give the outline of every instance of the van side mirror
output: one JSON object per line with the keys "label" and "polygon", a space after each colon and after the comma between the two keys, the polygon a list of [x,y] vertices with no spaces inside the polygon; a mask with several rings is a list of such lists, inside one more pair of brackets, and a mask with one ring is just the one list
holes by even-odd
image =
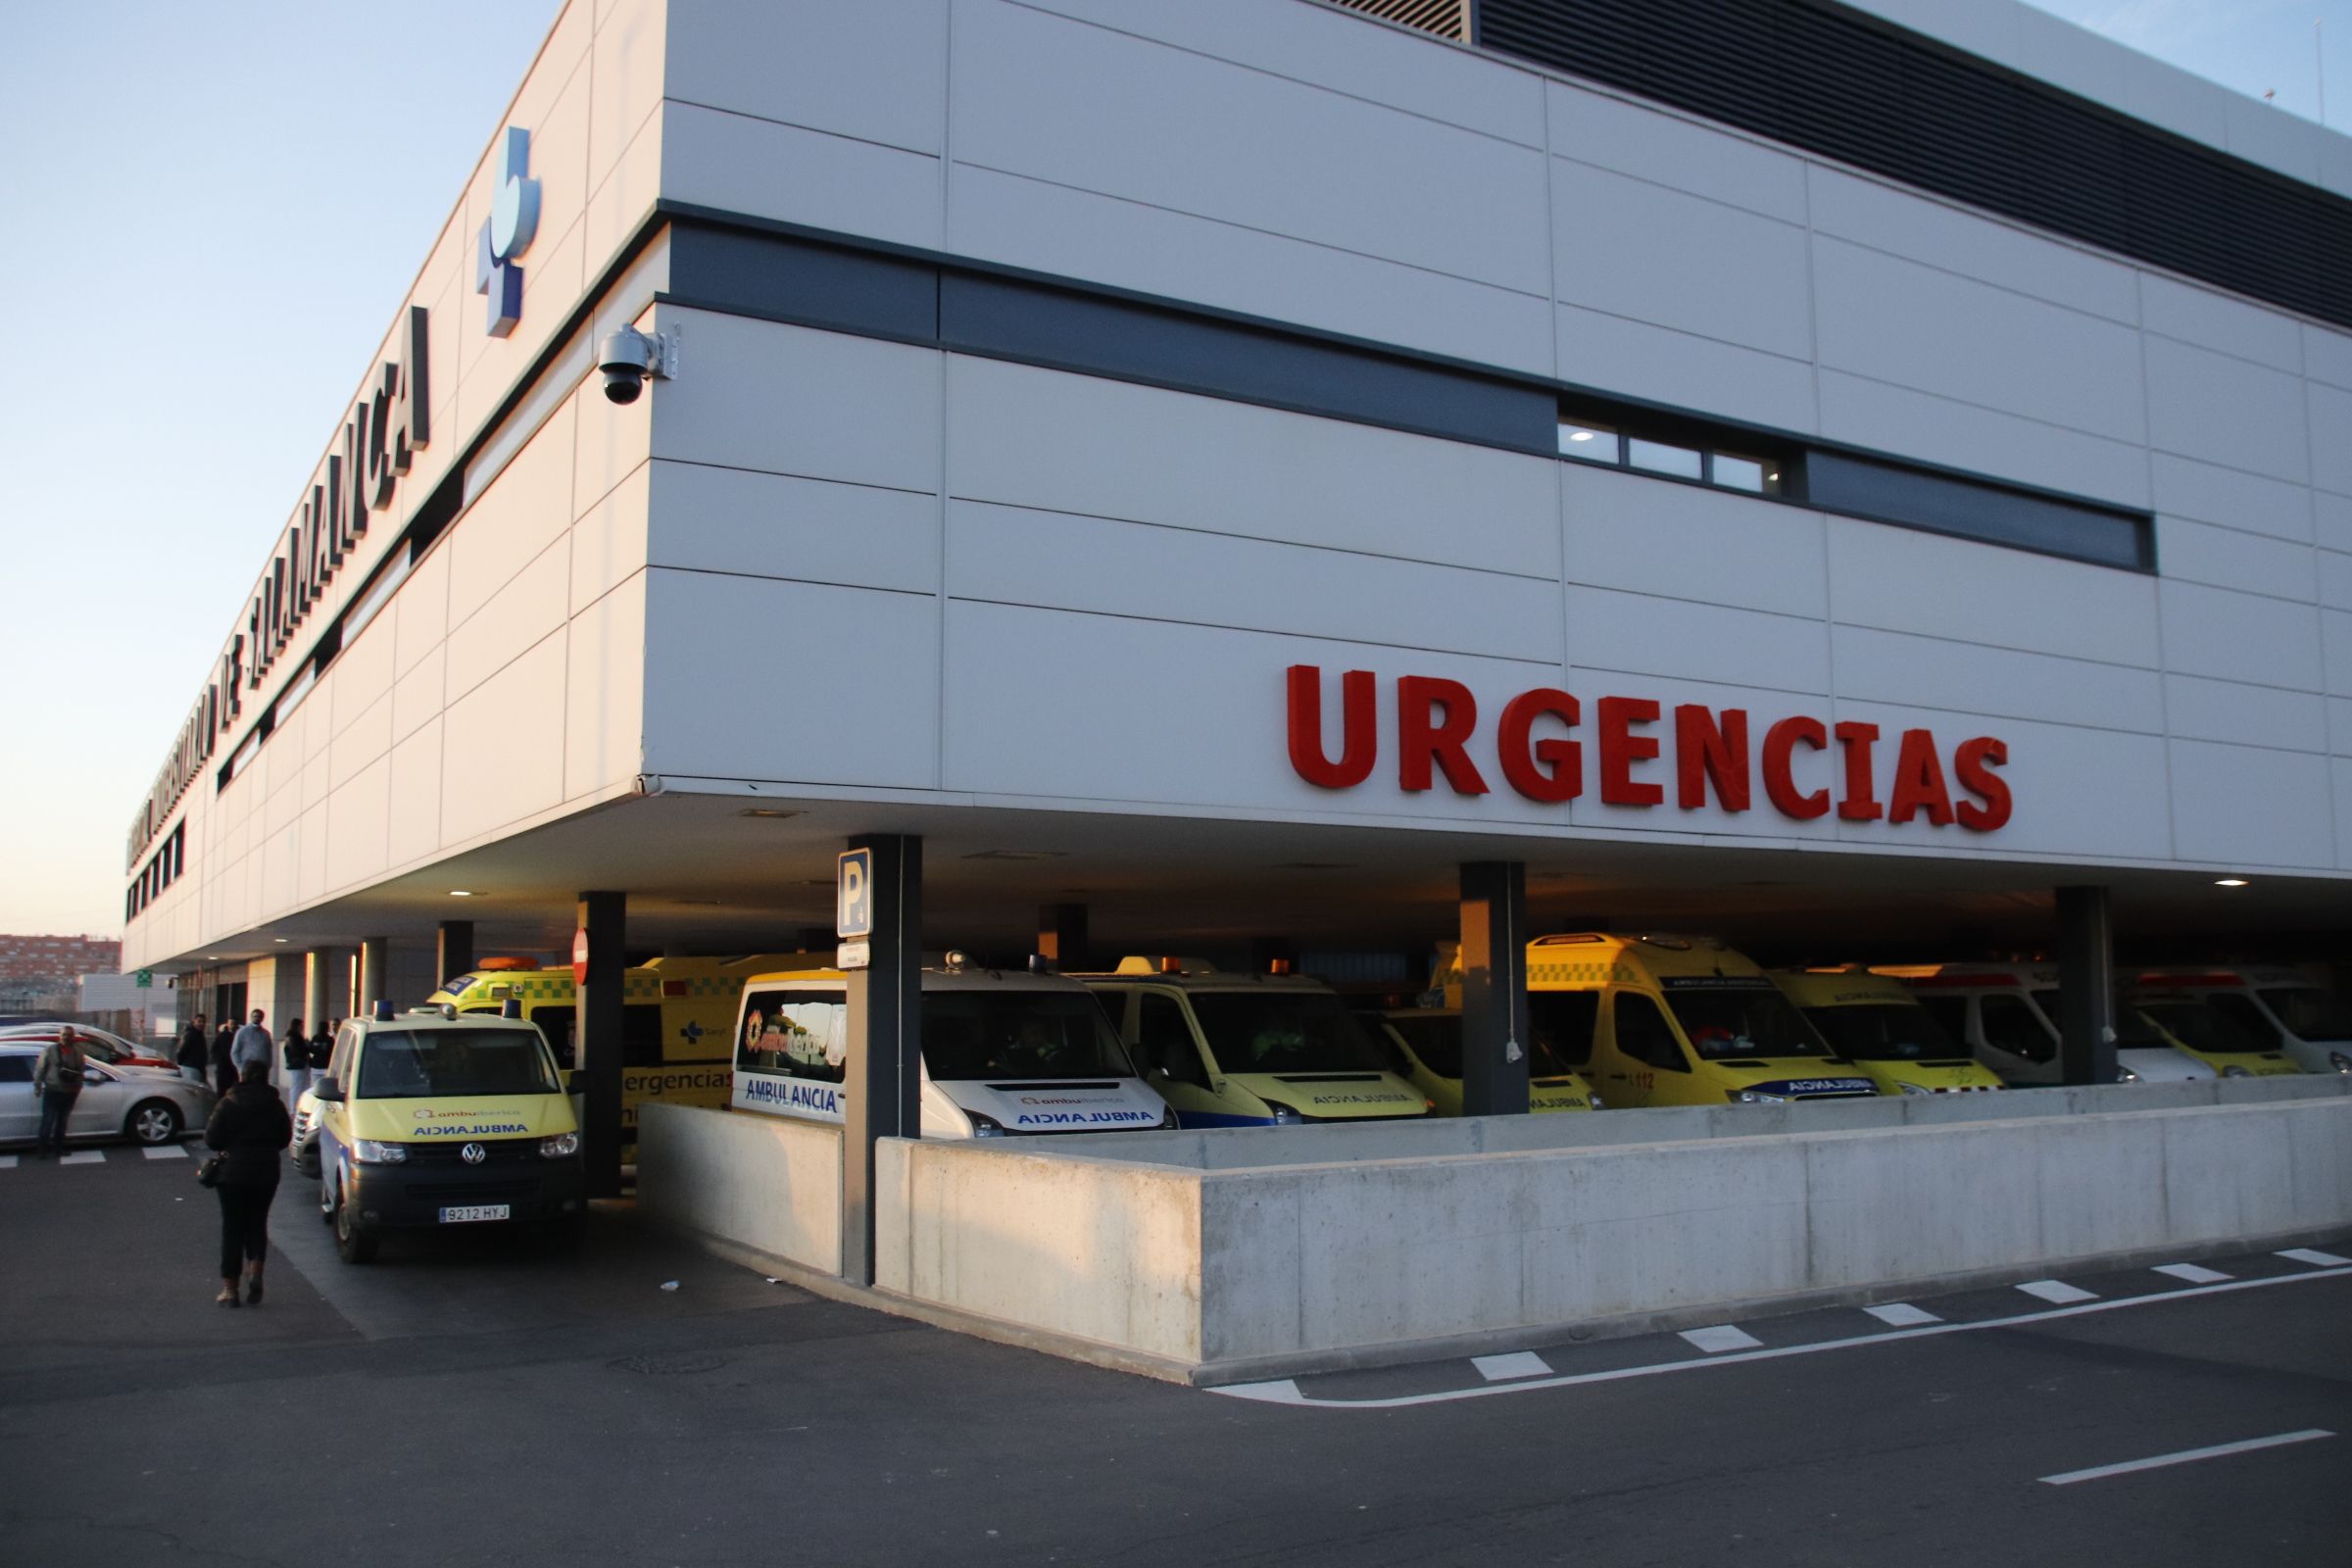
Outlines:
{"label": "van side mirror", "polygon": [[315,1099],[322,1102],[344,1102],[346,1099],[344,1091],[332,1076],[322,1078],[315,1085],[313,1092]]}

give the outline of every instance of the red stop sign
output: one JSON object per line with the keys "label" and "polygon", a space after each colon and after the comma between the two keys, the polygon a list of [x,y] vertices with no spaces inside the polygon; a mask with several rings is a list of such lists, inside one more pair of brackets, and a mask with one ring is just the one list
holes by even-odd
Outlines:
{"label": "red stop sign", "polygon": [[583,928],[575,931],[571,956],[571,965],[575,986],[584,985],[589,962],[589,933]]}

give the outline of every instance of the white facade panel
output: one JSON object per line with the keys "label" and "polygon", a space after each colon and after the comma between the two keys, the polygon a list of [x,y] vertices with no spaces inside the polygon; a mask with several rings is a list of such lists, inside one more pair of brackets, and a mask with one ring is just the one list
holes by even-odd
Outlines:
{"label": "white facade panel", "polygon": [[2289,373],[2302,372],[2301,328],[2292,318],[2236,299],[2213,289],[2197,286],[2150,270],[2139,273],[2142,322],[2149,331],[2235,357],[2252,360]]}
{"label": "white facade panel", "polygon": [[[2306,320],[2302,325],[2304,373],[2313,379],[2340,388],[2352,389],[2352,332]],[[2352,138],[2344,138],[2347,160],[2352,162]]]}
{"label": "white facade panel", "polygon": [[949,0],[862,0],[852,6],[781,6],[750,0],[724,0],[674,33],[666,52],[664,88],[671,100],[937,157],[944,147]]}
{"label": "white facade panel", "polygon": [[[646,773],[928,790],[939,784],[940,663],[938,600],[930,596],[815,585],[768,578],[648,568],[645,616],[645,769]],[[813,700],[793,711],[755,695],[799,690]]]}
{"label": "white facade panel", "polygon": [[2164,681],[2165,713],[2170,733],[2177,737],[2284,750],[2323,752],[2328,748],[2328,718],[2325,701],[2319,694],[2173,674]]}
{"label": "white facade panel", "polygon": [[1557,462],[1201,397],[970,358],[951,357],[948,371],[950,474],[954,496],[1544,577],[1559,572]]}
{"label": "white facade panel", "polygon": [[724,113],[673,98],[664,105],[662,125],[662,191],[664,197],[719,210],[779,219],[927,249],[943,243],[938,162],[936,156],[739,114]]}
{"label": "white facade panel", "polygon": [[451,631],[447,645],[445,693],[452,706],[510,665],[512,662],[561,628],[567,617],[568,547],[560,538],[546,547],[531,564],[491,597],[476,613]]}
{"label": "white facade panel", "polygon": [[1830,690],[1828,627],[1813,618],[1767,613],[1717,605],[1572,585],[1566,589],[1568,663],[1580,667],[1788,692],[1827,694]]}
{"label": "white facade panel", "polygon": [[2231,357],[2150,334],[2145,343],[2151,443],[2159,449],[2303,484],[2310,479],[2310,463],[2304,428],[2302,385],[2297,378]]}
{"label": "white facade panel", "polygon": [[[2312,539],[2312,492],[2302,485],[2159,452],[2152,454],[2153,506],[2157,512],[2305,543]],[[2160,551],[2159,567],[2165,564]]]}
{"label": "white facade panel", "polygon": [[445,547],[450,577],[449,613],[457,643],[469,619],[514,578],[546,555],[550,546],[564,537],[574,516],[574,404],[568,400],[529,440],[457,522]]}
{"label": "white facade panel", "polygon": [[566,640],[560,626],[465,695],[453,695],[442,728],[441,841],[444,849],[468,843],[561,806],[563,799],[564,750],[558,744],[485,745],[486,739],[513,733],[518,716],[551,712],[564,688]]}
{"label": "white facade panel", "polygon": [[648,575],[641,571],[604,595],[570,621],[564,673],[562,792],[564,800],[576,801],[627,785],[644,767]]}
{"label": "white facade panel", "polygon": [[1832,629],[1833,680],[1839,699],[2162,735],[2167,716],[2162,680],[2153,670],[1857,626],[1839,625]]}
{"label": "white facade panel", "polygon": [[2352,391],[2311,381],[2306,388],[2312,444],[2312,481],[2323,489],[2339,495],[2352,496]]}
{"label": "white facade panel", "polygon": [[2318,612],[2315,607],[2169,579],[2161,585],[2166,667],[2180,672],[2307,691],[2324,690]]}
{"label": "white facade panel", "polygon": [[2338,497],[2326,492],[2313,492],[2311,496],[2318,542],[2327,549],[2352,554],[2352,497]]}
{"label": "white facade panel", "polygon": [[2112,321],[1835,240],[1820,240],[1814,245],[1812,284],[1822,366],[2121,442],[2144,441],[2138,346],[2132,331]]}
{"label": "white facade panel", "polygon": [[1829,608],[1824,517],[1796,508],[1569,463],[1560,466],[1567,580],[1577,583],[1826,619]]}
{"label": "white facade panel", "polygon": [[2177,738],[2169,744],[2177,854],[2183,858],[2236,866],[2313,866],[2333,864],[2336,852],[2331,814],[2329,759],[2321,756],[2222,745]]}
{"label": "white facade panel", "polygon": [[[650,492],[636,494],[636,526],[651,527],[641,561],[657,565],[921,593],[940,591],[942,552],[938,497],[922,492],[665,461],[650,465]],[[616,516],[628,516],[632,509],[625,502],[611,509]]]}
{"label": "white facade panel", "polygon": [[1541,295],[1547,275],[1542,154],[1390,108],[1116,32],[1003,3],[958,7],[952,132],[955,159],[967,163]]}
{"label": "white facade panel", "polygon": [[2148,505],[2148,458],[2142,446],[2079,432],[1982,406],[1824,368],[1817,373],[1822,436],[1907,458],[2128,507]]}
{"label": "white facade panel", "polygon": [[2320,585],[2320,600],[2323,605],[2335,610],[2352,610],[2352,556],[2332,551],[2320,551],[2318,555]]}
{"label": "white facade panel", "polygon": [[428,722],[397,743],[391,755],[388,791],[387,858],[393,866],[407,865],[427,858],[440,849],[443,727],[438,710]]}
{"label": "white facade panel", "polygon": [[2158,558],[2166,577],[2304,602],[2314,600],[2318,587],[2315,552],[2306,544],[2288,543],[2161,514],[2156,519]]}
{"label": "white facade panel", "polygon": [[1831,517],[1828,528],[1832,613],[1841,623],[1927,634],[1966,642],[2154,669],[2160,664],[2156,584],[2147,577],[2028,555],[1918,532]]}
{"label": "white facade panel", "polygon": [[1555,297],[1580,307],[1800,360],[1812,350],[1805,230],[1796,224],[1759,216],[1750,211],[1562,159],[1550,165]]}
{"label": "white facade panel", "polygon": [[1756,141],[1690,122],[1672,113],[1561,81],[1545,82],[1550,150],[1559,157],[1789,222],[1803,224],[1806,215],[1805,165],[1801,159]]}
{"label": "white facade panel", "polygon": [[1563,305],[1555,309],[1557,374],[1565,381],[1774,427],[1810,432],[1819,426],[1814,412],[1816,375],[1810,364],[1666,327]]}

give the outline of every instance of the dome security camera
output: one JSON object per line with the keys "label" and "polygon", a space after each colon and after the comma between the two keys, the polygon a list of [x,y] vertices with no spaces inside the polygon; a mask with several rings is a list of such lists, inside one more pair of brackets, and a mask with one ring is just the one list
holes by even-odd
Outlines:
{"label": "dome security camera", "polygon": [[616,405],[629,405],[638,400],[648,375],[668,379],[676,373],[676,334],[646,334],[632,327],[622,327],[607,335],[601,342],[597,361],[607,399]]}

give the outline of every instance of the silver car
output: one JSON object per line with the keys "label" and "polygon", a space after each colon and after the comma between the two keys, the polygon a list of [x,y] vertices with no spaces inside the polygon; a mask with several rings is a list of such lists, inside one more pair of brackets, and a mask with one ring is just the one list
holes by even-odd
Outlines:
{"label": "silver car", "polygon": [[[209,1088],[197,1085],[174,1070],[108,1065],[91,1058],[84,1074],[84,1084],[67,1123],[67,1136],[71,1142],[122,1138],[149,1146],[172,1143],[184,1131],[203,1128],[217,1099]],[[0,1142],[34,1142],[39,1131],[40,1103],[32,1081],[41,1047],[0,1040]]]}

